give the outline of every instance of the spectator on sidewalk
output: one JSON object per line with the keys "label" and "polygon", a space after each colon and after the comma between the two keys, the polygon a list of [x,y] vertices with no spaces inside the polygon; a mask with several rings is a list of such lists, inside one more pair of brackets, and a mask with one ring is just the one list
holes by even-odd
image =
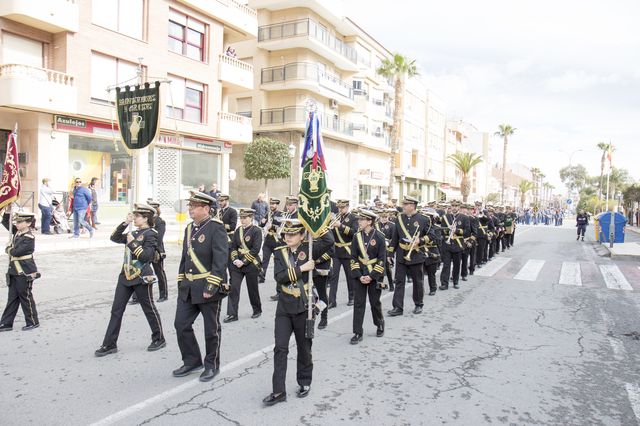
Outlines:
{"label": "spectator on sidewalk", "polygon": [[91,237],[93,237],[94,230],[86,220],[86,213],[91,204],[92,199],[90,190],[82,186],[82,182],[80,178],[76,178],[74,181],[74,188],[72,193],[73,197],[71,207],[74,223],[74,235],[70,238],[79,238],[80,230],[81,225],[89,231]]}
{"label": "spectator on sidewalk", "polygon": [[43,178],[42,181],[39,192],[38,206],[41,211],[41,234],[51,235],[53,234],[50,229],[51,222],[53,209],[53,198],[54,192],[49,186],[50,178]]}
{"label": "spectator on sidewalk", "polygon": [[260,193],[255,201],[254,200],[251,206],[251,209],[255,210],[254,217],[254,222],[253,220],[254,225],[261,223],[262,219],[266,218],[268,209],[268,205],[264,198],[266,194]]}
{"label": "spectator on sidewalk", "polygon": [[209,192],[209,195],[215,199],[217,201],[219,196],[221,193],[221,192],[218,188],[216,183],[213,183]]}
{"label": "spectator on sidewalk", "polygon": [[100,179],[96,177],[93,177],[90,182],[89,187],[91,194],[92,199],[91,203],[90,216],[90,223],[93,228],[96,229],[98,228],[95,226],[100,224],[97,217],[98,205],[98,200],[96,188],[97,183]]}

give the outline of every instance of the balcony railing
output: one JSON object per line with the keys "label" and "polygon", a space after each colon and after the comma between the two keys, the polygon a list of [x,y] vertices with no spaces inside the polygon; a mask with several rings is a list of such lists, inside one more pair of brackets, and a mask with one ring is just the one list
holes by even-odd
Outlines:
{"label": "balcony railing", "polygon": [[77,113],[77,91],[74,77],[61,72],[19,64],[5,64],[0,66],[0,105],[29,110],[46,111],[61,113]]}
{"label": "balcony railing", "polygon": [[354,48],[350,47],[341,40],[333,35],[323,26],[311,19],[303,19],[301,20],[291,21],[259,27],[258,32],[258,42],[278,40],[301,36],[307,36],[316,40],[322,43],[331,49],[345,57],[355,64],[357,61],[357,54]]}
{"label": "balcony railing", "polygon": [[0,78],[17,77],[25,77],[37,81],[48,82],[68,86],[74,86],[74,77],[70,75],[61,72],[19,64],[6,64],[4,65],[0,65]]}
{"label": "balcony railing", "polygon": [[261,80],[262,84],[274,83],[279,82],[295,80],[309,80],[317,83],[321,86],[345,97],[353,100],[353,90],[351,85],[343,81],[337,76],[322,71],[317,64],[304,62],[297,62],[281,66],[262,69]]}
{"label": "balcony railing", "polygon": [[[304,107],[292,106],[283,108],[265,109],[261,110],[260,121],[260,125],[267,125],[291,123],[297,123],[304,124],[308,115],[307,111]],[[325,130],[331,131],[349,136],[353,136],[353,123],[343,120],[336,116],[324,113],[319,113],[321,128]]]}
{"label": "balcony railing", "polygon": [[224,140],[238,142],[242,142],[249,143],[252,139],[252,128],[251,119],[240,115],[222,111],[218,112],[219,137]]}
{"label": "balcony railing", "polygon": [[219,72],[220,80],[245,89],[253,90],[253,65],[247,63],[233,57],[223,54],[219,55],[220,67]]}

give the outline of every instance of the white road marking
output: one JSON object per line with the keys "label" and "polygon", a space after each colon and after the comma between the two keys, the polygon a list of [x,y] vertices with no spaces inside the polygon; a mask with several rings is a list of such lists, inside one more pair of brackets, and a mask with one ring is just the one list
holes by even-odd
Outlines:
{"label": "white road marking", "polygon": [[580,286],[582,285],[580,263],[578,262],[563,262],[562,264],[559,281],[559,284]]}
{"label": "white road marking", "polygon": [[495,257],[481,269],[476,271],[475,274],[476,276],[491,277],[496,273],[509,262],[511,258],[500,256]]}
{"label": "white road marking", "polygon": [[614,358],[618,361],[623,361],[626,357],[626,352],[622,343],[622,342],[612,337],[608,337],[609,342],[614,354]]}
{"label": "white road marking", "polygon": [[[137,412],[141,411],[152,405],[165,400],[173,396],[199,385],[204,385],[196,378],[180,385],[119,411],[91,424],[90,426],[99,426],[110,425],[130,416]],[[260,358],[265,355],[273,352],[274,345],[271,344],[263,348],[222,366],[220,369],[221,374],[232,370],[252,361]],[[350,309],[328,320],[329,325],[342,319],[353,315],[353,310]],[[394,292],[390,292],[381,297],[381,300],[391,297]],[[295,347],[295,339],[290,346]]]}
{"label": "white road marking", "polygon": [[640,423],[640,387],[636,384],[626,383],[625,386],[630,404],[637,419]]}
{"label": "white road marking", "polygon": [[616,289],[623,290],[632,291],[633,289],[620,270],[617,265],[599,265],[600,270],[605,281],[606,286],[611,289]]}
{"label": "white road marking", "polygon": [[526,262],[526,263],[514,277],[514,279],[518,280],[531,281],[536,281],[537,277],[545,263],[545,260],[531,259]]}

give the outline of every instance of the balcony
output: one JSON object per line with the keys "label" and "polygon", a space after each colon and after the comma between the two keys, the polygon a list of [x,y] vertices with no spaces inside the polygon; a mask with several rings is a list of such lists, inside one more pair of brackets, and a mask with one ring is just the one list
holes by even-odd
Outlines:
{"label": "balcony", "polygon": [[354,96],[352,86],[338,77],[334,75],[324,72],[317,64],[304,62],[292,63],[282,66],[262,69],[261,76],[262,90],[277,90],[298,89],[309,90],[327,98],[334,99],[338,102],[351,107],[355,107]]}
{"label": "balcony", "polygon": [[177,1],[221,22],[225,25],[251,38],[255,38],[257,34],[258,23],[256,10],[240,3],[234,0],[177,0]]}
{"label": "balcony", "polygon": [[220,111],[222,112],[218,112],[218,137],[225,141],[240,143],[250,143],[253,138],[253,131],[251,121],[251,119],[240,115]]}
{"label": "balcony", "polygon": [[253,90],[254,86],[253,66],[237,59],[223,54],[219,56],[219,79],[224,87],[229,89],[232,91]]}
{"label": "balcony", "polygon": [[263,26],[258,29],[258,39],[259,47],[269,50],[278,50],[294,48],[304,48],[309,49],[329,60],[339,68],[353,72],[358,71],[356,50],[332,34],[325,28],[310,18]]}
{"label": "balcony", "polygon": [[[304,131],[308,114],[307,110],[301,106],[292,106],[283,108],[265,109],[260,110],[260,126],[271,126],[284,127],[288,129],[300,129]],[[321,127],[324,132],[330,132],[332,137],[337,137],[342,139],[347,138],[348,141],[355,143],[353,123],[343,120],[336,116],[324,113],[319,113]]]}
{"label": "balcony", "polygon": [[0,106],[56,113],[77,113],[77,91],[73,76],[56,71],[17,64],[0,65]]}
{"label": "balcony", "polygon": [[64,31],[74,32],[78,32],[79,28],[79,9],[76,0],[33,0],[29,1],[19,0],[2,0],[0,3],[0,16],[42,30],[52,33],[56,33]]}

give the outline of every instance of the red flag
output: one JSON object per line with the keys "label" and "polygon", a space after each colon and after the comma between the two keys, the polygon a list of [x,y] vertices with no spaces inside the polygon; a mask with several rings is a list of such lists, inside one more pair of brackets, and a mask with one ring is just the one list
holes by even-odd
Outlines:
{"label": "red flag", "polygon": [[20,190],[20,182],[18,156],[17,142],[15,133],[10,133],[7,143],[7,150],[3,168],[2,179],[0,183],[0,208],[2,208],[17,200]]}

